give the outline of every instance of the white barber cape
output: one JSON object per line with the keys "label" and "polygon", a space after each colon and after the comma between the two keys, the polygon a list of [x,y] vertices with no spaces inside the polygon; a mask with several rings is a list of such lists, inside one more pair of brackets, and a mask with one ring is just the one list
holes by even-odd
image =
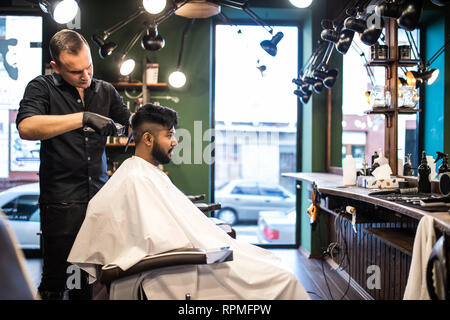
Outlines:
{"label": "white barber cape", "polygon": [[233,239],[206,217],[170,180],[162,171],[140,157],[134,156],[125,161],[97,194],[90,200],[85,218],[68,258],[69,262],[77,265],[89,273],[92,280],[96,278],[96,265],[114,264],[125,271],[146,256],[182,248],[219,248],[229,246],[233,251],[233,261],[210,265],[178,266],[159,269],[146,273],[142,286],[148,299],[185,299],[185,294],[189,293],[193,299],[309,299],[308,294],[292,273],[282,266],[281,260],[267,250]]}

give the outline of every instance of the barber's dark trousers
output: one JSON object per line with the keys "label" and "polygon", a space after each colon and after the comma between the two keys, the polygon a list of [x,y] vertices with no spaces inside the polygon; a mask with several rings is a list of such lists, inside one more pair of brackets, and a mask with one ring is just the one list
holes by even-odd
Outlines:
{"label": "barber's dark trousers", "polygon": [[82,224],[86,214],[87,204],[41,204],[40,209],[42,236],[43,268],[41,283],[39,287],[39,291],[43,299],[61,299],[65,290],[69,289],[69,299],[78,299],[83,300],[92,298],[91,286],[89,286],[87,273],[70,265],[67,260],[77,234]]}

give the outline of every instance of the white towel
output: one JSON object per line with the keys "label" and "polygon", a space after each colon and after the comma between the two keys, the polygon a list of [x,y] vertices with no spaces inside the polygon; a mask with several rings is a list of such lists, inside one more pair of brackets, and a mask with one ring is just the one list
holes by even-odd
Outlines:
{"label": "white towel", "polygon": [[426,277],[426,270],[429,257],[436,241],[436,237],[434,229],[434,218],[429,216],[424,216],[420,221],[418,225],[415,237],[413,249],[412,260],[407,283],[403,299],[406,300],[430,300],[430,298],[427,290]]}

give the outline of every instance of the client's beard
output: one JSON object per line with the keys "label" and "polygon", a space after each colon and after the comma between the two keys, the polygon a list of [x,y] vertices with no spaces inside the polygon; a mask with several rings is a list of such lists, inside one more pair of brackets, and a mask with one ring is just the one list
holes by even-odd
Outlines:
{"label": "client's beard", "polygon": [[153,157],[158,163],[162,164],[166,164],[170,162],[171,160],[170,156],[169,155],[173,148],[170,149],[168,153],[165,153],[162,149],[160,145],[160,144],[155,141],[154,146],[151,152],[151,153]]}

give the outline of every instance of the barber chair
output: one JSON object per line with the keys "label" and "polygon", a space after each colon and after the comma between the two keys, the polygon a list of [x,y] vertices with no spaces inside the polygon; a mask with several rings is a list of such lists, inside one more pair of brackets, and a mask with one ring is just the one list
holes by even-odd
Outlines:
{"label": "barber chair", "polygon": [[214,217],[214,211],[222,209],[221,208],[221,204],[217,204],[215,203],[211,204],[201,203],[197,202],[204,200],[206,197],[205,193],[200,195],[191,195],[187,196],[189,200],[190,200],[196,205],[199,210],[205,213],[209,212],[213,212],[212,213],[209,218],[219,227],[222,229],[229,235],[234,239],[236,239],[236,233],[235,229],[232,228],[230,224],[228,224],[221,220]]}
{"label": "barber chair", "polygon": [[[125,271],[114,265],[109,265],[101,266],[97,273],[99,282],[106,286],[109,295],[109,299],[116,300],[147,300],[143,287],[143,282],[148,274],[154,270],[158,269],[178,266],[214,264],[221,263],[233,260],[233,252],[228,246],[224,248],[209,250],[194,248],[180,249],[145,257],[135,265]],[[190,294],[186,291],[185,296],[186,300],[190,300]]]}
{"label": "barber chair", "polygon": [[[431,300],[450,300],[450,279],[449,275],[450,271],[450,247],[446,238],[446,234],[443,234],[435,244],[428,260],[426,272],[426,279],[428,292]],[[440,290],[434,286],[435,281],[438,281],[437,286],[441,288]],[[440,277],[436,276],[439,272]]]}
{"label": "barber chair", "polygon": [[14,235],[8,224],[8,221],[4,213],[0,211],[0,300],[31,300],[35,299],[36,291],[31,281],[26,268],[26,262],[22,250],[18,248],[18,244]]}

